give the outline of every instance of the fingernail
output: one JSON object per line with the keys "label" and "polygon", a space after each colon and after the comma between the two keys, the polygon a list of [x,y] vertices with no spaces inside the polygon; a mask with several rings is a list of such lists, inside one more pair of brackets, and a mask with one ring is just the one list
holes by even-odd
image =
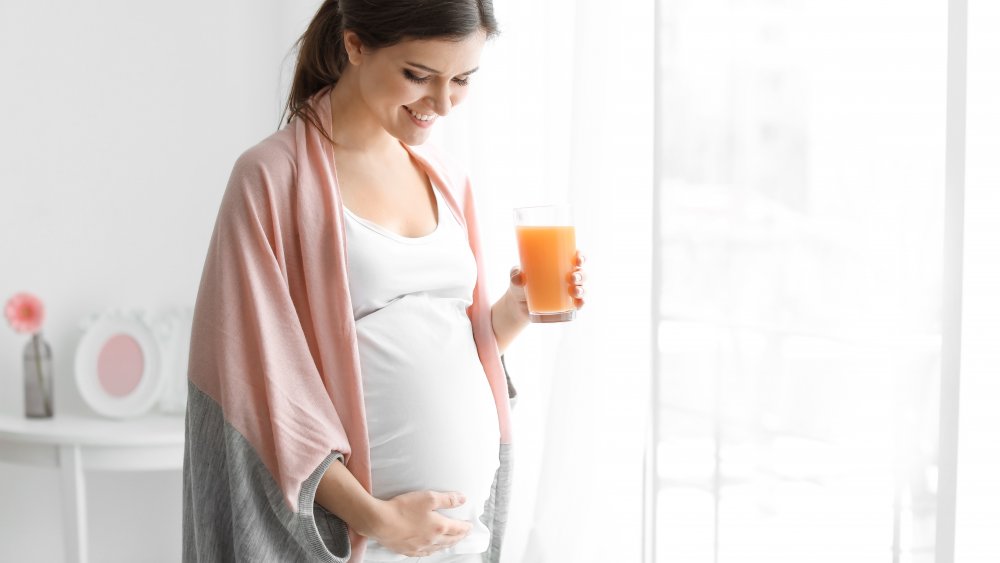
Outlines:
{"label": "fingernail", "polygon": [[576,282],[578,282],[582,281],[582,275],[578,273],[574,273],[573,276],[573,280]]}

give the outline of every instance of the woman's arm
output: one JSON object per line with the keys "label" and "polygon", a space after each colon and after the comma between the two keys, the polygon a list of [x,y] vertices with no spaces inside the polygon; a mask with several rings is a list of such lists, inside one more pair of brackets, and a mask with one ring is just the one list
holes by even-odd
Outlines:
{"label": "woman's arm", "polygon": [[373,538],[385,547],[408,556],[423,557],[456,544],[467,535],[472,526],[470,522],[455,520],[444,516],[436,510],[459,507],[466,502],[465,497],[458,492],[412,491],[384,501],[369,494],[339,459],[329,465],[316,490],[315,502],[344,521],[349,527],[363,536]]}
{"label": "woman's arm", "polygon": [[529,323],[527,306],[525,301],[518,301],[509,290],[491,308],[492,326],[496,339],[499,353],[503,354],[506,348],[514,339]]}
{"label": "woman's arm", "polygon": [[379,500],[367,492],[341,461],[335,460],[328,468],[318,484],[315,496],[315,501],[324,508],[344,520],[350,527],[363,536],[369,537],[373,535],[379,524]]}

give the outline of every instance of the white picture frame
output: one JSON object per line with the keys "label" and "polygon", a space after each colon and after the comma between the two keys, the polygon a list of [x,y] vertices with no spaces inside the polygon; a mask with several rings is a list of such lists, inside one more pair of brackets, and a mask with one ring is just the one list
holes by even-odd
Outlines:
{"label": "white picture frame", "polygon": [[164,382],[163,355],[160,342],[143,312],[114,309],[91,317],[83,324],[84,332],[76,348],[74,376],[79,393],[86,404],[98,414],[112,418],[129,418],[145,414],[160,400]]}

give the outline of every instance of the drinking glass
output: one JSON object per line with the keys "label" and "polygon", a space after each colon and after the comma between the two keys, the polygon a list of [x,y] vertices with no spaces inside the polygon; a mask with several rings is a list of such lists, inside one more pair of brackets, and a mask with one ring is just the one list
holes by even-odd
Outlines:
{"label": "drinking glass", "polygon": [[514,208],[514,217],[521,269],[525,278],[525,289],[530,322],[543,323],[570,321],[576,317],[576,309],[571,290],[576,249],[575,232],[570,204]]}

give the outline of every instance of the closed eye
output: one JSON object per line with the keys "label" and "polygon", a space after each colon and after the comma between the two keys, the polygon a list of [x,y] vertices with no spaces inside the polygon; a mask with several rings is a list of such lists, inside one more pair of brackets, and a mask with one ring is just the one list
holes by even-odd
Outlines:
{"label": "closed eye", "polygon": [[[428,75],[420,76],[408,69],[404,69],[403,72],[405,78],[417,84],[424,84],[431,80],[431,76]],[[463,77],[456,77],[451,80],[460,86],[467,86],[469,83],[469,76],[467,75]]]}
{"label": "closed eye", "polygon": [[415,83],[420,84],[424,84],[430,80],[430,76],[419,76],[414,73],[408,69],[404,69],[403,72],[405,78]]}

